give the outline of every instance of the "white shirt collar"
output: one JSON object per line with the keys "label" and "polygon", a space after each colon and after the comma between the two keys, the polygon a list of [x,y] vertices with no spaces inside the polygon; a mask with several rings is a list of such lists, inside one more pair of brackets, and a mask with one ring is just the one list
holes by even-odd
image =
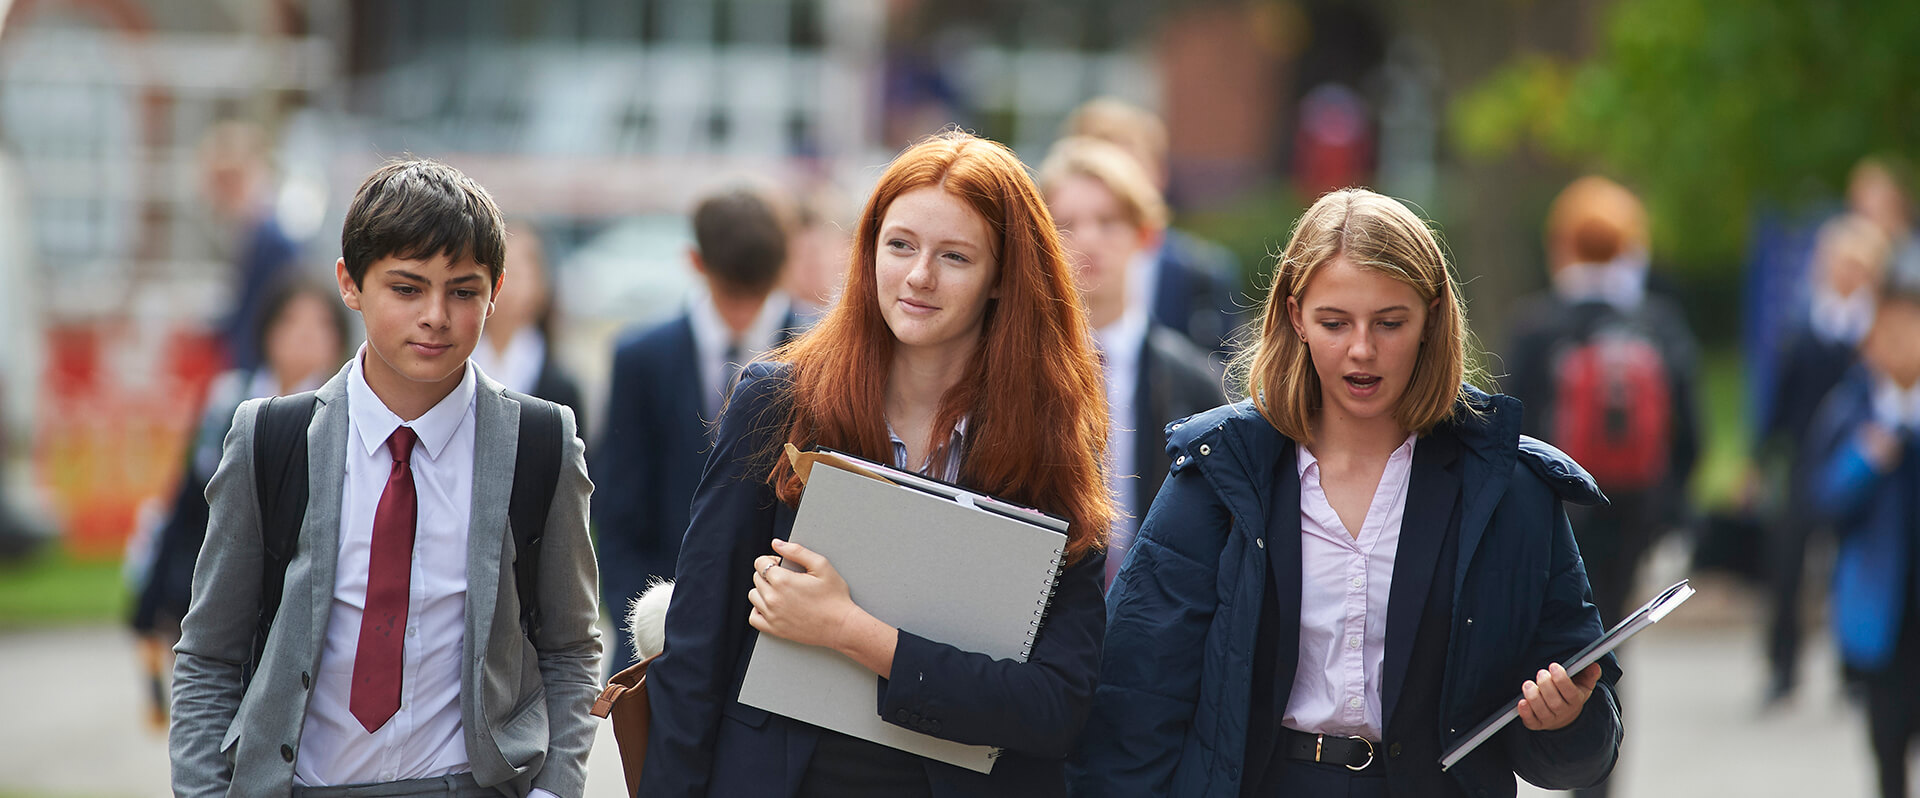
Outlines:
{"label": "white shirt collar", "polygon": [[[1318,462],[1317,458],[1306,445],[1297,445],[1296,471],[1298,476],[1304,479],[1310,469],[1317,468]],[[1410,433],[1404,442],[1391,453],[1389,460],[1411,457],[1413,449],[1418,439],[1418,433]]]}
{"label": "white shirt collar", "polygon": [[1162,260],[1161,256],[1165,248],[1163,238],[1163,246],[1138,252],[1127,268],[1129,313],[1136,310],[1145,315],[1151,315],[1158,275],[1161,268]]}
{"label": "white shirt collar", "polygon": [[430,459],[437,459],[463,421],[470,415],[475,400],[478,368],[470,361],[465,364],[463,377],[456,388],[426,413],[410,422],[404,422],[383,403],[366,382],[363,370],[368,347],[363,343],[350,364],[348,379],[348,405],[350,418],[360,437],[362,445],[370,456],[379,450],[397,427],[404,425],[413,428]]}
{"label": "white shirt collar", "polygon": [[1890,427],[1920,430],[1920,382],[1903,390],[1886,377],[1875,375],[1873,382],[1872,401],[1875,419]]}
{"label": "white shirt collar", "polygon": [[1145,307],[1131,302],[1122,316],[1106,326],[1096,330],[1095,335],[1102,355],[1111,363],[1117,360],[1131,361],[1137,359],[1148,330],[1148,315]]}
{"label": "white shirt collar", "polygon": [[1552,280],[1554,293],[1569,304],[1591,301],[1605,302],[1624,312],[1634,312],[1644,302],[1648,268],[1648,264],[1644,253],[1628,252],[1611,261],[1603,263],[1578,263],[1565,266],[1554,273]]}
{"label": "white shirt collar", "polygon": [[[697,349],[704,357],[715,358],[720,356],[734,339],[733,334],[722,319],[710,293],[703,287],[696,287],[688,300],[688,311]],[[782,326],[791,308],[791,300],[784,292],[774,291],[767,296],[752,323],[739,339],[745,356],[758,355],[772,348],[777,341]]]}
{"label": "white shirt collar", "polygon": [[1821,285],[1815,285],[1809,308],[1809,325],[1816,336],[1829,343],[1856,344],[1863,338],[1873,319],[1876,309],[1874,294],[1870,289],[1858,290],[1849,295],[1842,296]]}

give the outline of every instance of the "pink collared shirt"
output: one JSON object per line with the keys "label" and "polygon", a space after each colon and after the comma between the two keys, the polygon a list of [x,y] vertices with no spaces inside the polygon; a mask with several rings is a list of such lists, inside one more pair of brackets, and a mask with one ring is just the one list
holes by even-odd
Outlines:
{"label": "pink collared shirt", "polygon": [[1282,724],[1300,731],[1380,740],[1383,732],[1381,677],[1390,589],[1405,508],[1417,435],[1411,435],[1390,455],[1358,536],[1349,535],[1322,488],[1320,463],[1305,446],[1298,446],[1297,465],[1300,488],[1302,587],[1297,669]]}

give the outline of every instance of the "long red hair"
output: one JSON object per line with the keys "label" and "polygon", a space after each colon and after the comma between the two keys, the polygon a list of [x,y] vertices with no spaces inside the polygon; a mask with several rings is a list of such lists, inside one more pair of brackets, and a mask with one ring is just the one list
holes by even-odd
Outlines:
{"label": "long red hair", "polygon": [[[1092,348],[1090,326],[1077,295],[1053,220],[1021,161],[1002,144],[950,130],[912,146],[895,159],[882,176],[859,220],[841,301],[814,327],[768,357],[791,365],[791,400],[785,440],[803,449],[820,444],[885,463],[892,457],[881,409],[893,359],[894,337],[879,306],[875,268],[880,226],[891,203],[904,192],[936,185],[970,205],[993,230],[999,295],[987,308],[980,344],[964,376],[942,399],[933,429],[951,429],[962,417],[968,418],[968,443],[958,481],[970,487],[1068,518],[1070,563],[1101,547],[1117,511],[1104,475],[1108,419],[1101,371]],[[787,459],[778,456],[767,478],[783,501],[796,506],[802,487]],[[943,438],[932,454],[938,463],[948,447]]]}

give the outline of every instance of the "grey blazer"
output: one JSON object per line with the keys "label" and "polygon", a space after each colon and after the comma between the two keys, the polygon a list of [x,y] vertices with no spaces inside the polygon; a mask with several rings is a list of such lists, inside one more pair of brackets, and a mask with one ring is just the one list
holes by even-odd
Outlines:
{"label": "grey blazer", "polygon": [[[238,408],[219,466],[207,489],[211,521],[193,578],[193,599],[176,650],[170,744],[173,789],[177,796],[289,796],[312,675],[318,668],[334,590],[348,423],[345,368],[323,386],[309,432],[309,496],[298,548],[287,569],[284,591],[257,674],[244,692],[240,673],[251,652],[252,632],[260,601],[263,554],[252,459],[255,418],[262,400],[249,401]],[[537,587],[543,623],[536,642],[523,634],[511,565],[516,555],[507,522],[521,405],[504,395],[502,386],[481,374],[475,392],[475,469],[472,494],[461,705],[467,750],[476,781],[515,798],[538,786],[564,798],[582,796],[587,756],[596,730],[588,709],[598,692],[597,569],[587,529],[590,484],[573,416],[562,406],[564,445],[558,482],[545,531]]]}

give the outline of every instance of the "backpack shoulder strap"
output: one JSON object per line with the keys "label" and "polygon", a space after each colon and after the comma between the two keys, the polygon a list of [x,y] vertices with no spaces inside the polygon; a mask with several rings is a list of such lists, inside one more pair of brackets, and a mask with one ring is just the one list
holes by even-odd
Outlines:
{"label": "backpack shoulder strap", "polygon": [[258,666],[272,622],[276,616],[284,586],[285,573],[295,551],[308,499],[308,455],[307,433],[317,406],[316,392],[309,391],[289,396],[271,398],[262,404],[255,418],[252,454],[264,556],[262,567],[262,591],[251,659],[244,671],[247,680]]}
{"label": "backpack shoulder strap", "polygon": [[530,640],[537,635],[541,623],[536,590],[541,546],[559,475],[562,446],[562,421],[559,405],[515,391],[506,391],[504,395],[520,404],[517,452],[509,508],[509,521],[515,543],[514,577],[521,608],[523,630]]}

